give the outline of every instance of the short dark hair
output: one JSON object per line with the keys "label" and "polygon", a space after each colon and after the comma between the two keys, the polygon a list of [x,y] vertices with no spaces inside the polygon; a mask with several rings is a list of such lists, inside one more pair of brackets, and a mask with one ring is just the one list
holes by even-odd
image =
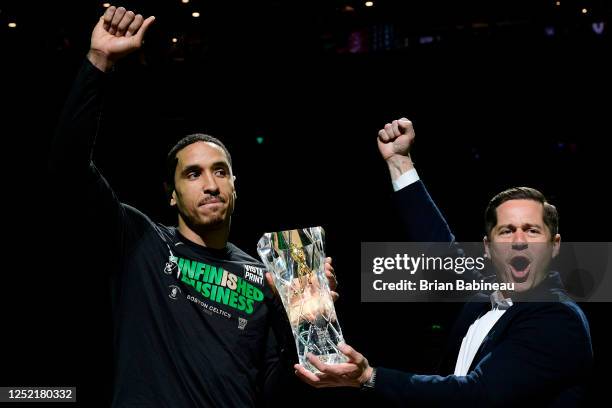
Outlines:
{"label": "short dark hair", "polygon": [[205,142],[212,143],[221,147],[227,157],[231,169],[232,165],[232,161],[230,153],[223,143],[218,139],[207,134],[195,133],[196,134],[191,134],[184,137],[176,143],[174,147],[168,152],[166,163],[166,179],[164,185],[167,194],[170,198],[175,186],[174,179],[176,168],[178,161],[177,154],[184,148],[196,142]]}
{"label": "short dark hair", "polygon": [[545,196],[539,191],[533,188],[527,187],[514,187],[501,192],[492,198],[486,208],[485,213],[485,228],[488,238],[491,231],[497,224],[497,208],[506,201],[520,199],[526,199],[535,201],[543,204],[543,219],[545,224],[551,233],[552,240],[558,232],[559,216],[555,206],[547,202]]}

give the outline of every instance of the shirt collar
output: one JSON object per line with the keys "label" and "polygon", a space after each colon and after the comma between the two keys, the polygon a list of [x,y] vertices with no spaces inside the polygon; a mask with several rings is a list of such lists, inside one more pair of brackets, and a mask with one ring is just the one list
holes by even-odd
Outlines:
{"label": "shirt collar", "polygon": [[491,305],[493,309],[504,310],[506,310],[510,308],[513,304],[512,299],[510,298],[504,298],[503,293],[502,295],[501,291],[497,290],[497,291],[493,292],[490,296]]}

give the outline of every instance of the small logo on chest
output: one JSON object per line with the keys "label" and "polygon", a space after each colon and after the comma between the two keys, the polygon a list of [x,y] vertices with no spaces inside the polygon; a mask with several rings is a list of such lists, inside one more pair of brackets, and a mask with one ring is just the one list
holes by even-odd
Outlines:
{"label": "small logo on chest", "polygon": [[168,296],[169,296],[170,299],[176,300],[179,294],[182,294],[181,288],[175,285],[170,285],[169,288],[170,291]]}
{"label": "small logo on chest", "polygon": [[261,285],[263,285],[263,280],[264,272],[262,268],[257,267],[250,265],[244,265],[245,272],[244,275],[244,279],[248,280],[254,283]]}

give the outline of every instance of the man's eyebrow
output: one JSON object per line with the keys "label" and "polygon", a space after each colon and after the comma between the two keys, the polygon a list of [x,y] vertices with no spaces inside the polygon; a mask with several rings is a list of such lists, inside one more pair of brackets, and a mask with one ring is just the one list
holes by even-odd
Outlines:
{"label": "man's eyebrow", "polygon": [[514,227],[514,225],[512,224],[501,224],[503,225],[499,225],[495,228],[499,230],[500,229],[510,227]]}
{"label": "man's eyebrow", "polygon": [[543,225],[530,223],[527,223],[523,224],[523,227],[529,227],[527,228],[534,227],[541,229],[544,228],[541,226]]}
{"label": "man's eyebrow", "polygon": [[[523,223],[525,224],[521,224],[521,228],[526,228],[535,227],[541,229],[543,228],[543,226],[539,224],[529,223]],[[515,225],[510,223],[511,224],[503,224],[496,227],[497,230],[504,228],[509,228],[511,227],[516,228],[516,226]]]}
{"label": "man's eyebrow", "polygon": [[[185,167],[181,172],[181,174],[186,174],[192,171],[200,171],[202,170],[202,166],[194,163],[195,164],[190,164]],[[213,162],[210,166],[215,168],[222,167],[226,169],[229,169],[229,165],[226,161],[220,160],[219,161]]]}
{"label": "man's eyebrow", "polygon": [[212,163],[211,167],[222,167],[229,168],[229,164],[226,161],[220,160],[213,163]]}
{"label": "man's eyebrow", "polygon": [[201,171],[201,166],[197,164],[189,164],[191,165],[187,165],[181,172],[183,175],[188,173],[192,171]]}

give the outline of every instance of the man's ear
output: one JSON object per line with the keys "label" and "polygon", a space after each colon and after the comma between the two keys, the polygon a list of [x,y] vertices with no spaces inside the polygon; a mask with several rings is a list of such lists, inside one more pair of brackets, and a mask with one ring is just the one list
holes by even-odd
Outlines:
{"label": "man's ear", "polygon": [[176,200],[175,191],[174,187],[169,184],[168,182],[164,181],[163,184],[164,191],[166,195],[166,196],[170,193],[170,189],[172,188],[172,192],[170,195],[170,206],[175,206],[176,204]]}
{"label": "man's ear", "polygon": [[491,259],[491,257],[489,247],[489,240],[487,236],[485,235],[483,238],[484,253],[486,258]]}
{"label": "man's ear", "polygon": [[234,200],[238,199],[237,198],[237,192],[235,184],[236,182],[236,176],[234,175],[231,177],[233,178],[234,190],[233,194],[234,196]]}
{"label": "man's ear", "polygon": [[556,234],[556,235],[553,240],[553,246],[552,257],[554,258],[559,254],[560,250],[561,238],[560,234]]}

